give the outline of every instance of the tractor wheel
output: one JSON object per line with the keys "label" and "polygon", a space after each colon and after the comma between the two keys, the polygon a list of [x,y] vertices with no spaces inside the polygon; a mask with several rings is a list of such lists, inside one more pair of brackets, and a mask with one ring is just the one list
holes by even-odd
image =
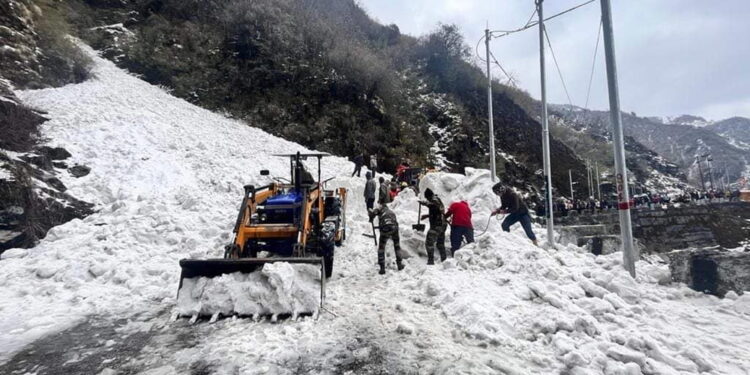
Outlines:
{"label": "tractor wheel", "polygon": [[343,229],[341,235],[341,239],[336,241],[335,242],[335,246],[339,247],[342,246],[344,241],[345,241],[346,237],[346,231],[347,230]]}
{"label": "tractor wheel", "polygon": [[329,279],[332,275],[333,263],[334,259],[333,250],[331,250],[331,254],[329,255],[324,256],[325,272],[325,277]]}
{"label": "tractor wheel", "polygon": [[325,268],[325,277],[329,279],[332,275],[333,266],[334,258],[334,250],[335,248],[333,243],[329,243],[324,245],[323,257]]}
{"label": "tractor wheel", "polygon": [[243,254],[243,257],[250,258],[256,258],[258,257],[258,253],[257,244],[255,241],[249,240],[245,243]]}

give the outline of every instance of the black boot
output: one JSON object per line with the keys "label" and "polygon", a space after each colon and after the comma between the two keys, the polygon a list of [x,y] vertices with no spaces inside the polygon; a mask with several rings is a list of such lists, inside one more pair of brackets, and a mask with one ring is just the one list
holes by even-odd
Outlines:
{"label": "black boot", "polygon": [[404,267],[403,263],[399,261],[398,263],[397,261],[397,268],[399,271],[403,270],[405,266]]}
{"label": "black boot", "polygon": [[386,273],[384,264],[380,264],[380,268],[379,273],[380,275],[384,275]]}
{"label": "black boot", "polygon": [[428,258],[427,265],[434,265],[434,258]]}

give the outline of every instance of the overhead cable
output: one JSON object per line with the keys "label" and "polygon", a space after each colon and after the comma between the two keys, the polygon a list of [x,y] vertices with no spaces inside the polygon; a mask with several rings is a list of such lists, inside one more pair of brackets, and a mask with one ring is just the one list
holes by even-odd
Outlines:
{"label": "overhead cable", "polygon": [[584,108],[588,109],[588,106],[590,95],[594,74],[595,69],[599,43],[601,35],[602,27],[602,23],[600,20],[598,31],[596,43],[595,48],[589,80]]}
{"label": "overhead cable", "polygon": [[550,49],[553,59],[555,65],[560,79],[569,103],[572,110],[573,104],[569,94],[567,87],[557,60],[550,40],[545,26],[543,30],[544,35],[548,45],[549,45]]}

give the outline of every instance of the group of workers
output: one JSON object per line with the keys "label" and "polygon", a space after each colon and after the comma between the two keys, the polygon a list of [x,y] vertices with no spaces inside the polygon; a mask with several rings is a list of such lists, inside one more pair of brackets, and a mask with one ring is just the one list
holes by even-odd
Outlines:
{"label": "group of workers", "polygon": [[[462,200],[451,203],[446,211],[442,200],[429,188],[424,190],[424,200],[420,200],[419,204],[427,208],[428,213],[421,216],[420,220],[428,219],[430,227],[426,236],[425,245],[428,258],[427,265],[435,265],[435,251],[439,254],[441,262],[445,261],[448,256],[445,246],[445,233],[450,223],[451,229],[450,237],[451,251],[451,257],[461,246],[462,242],[470,243],[474,242],[474,233],[472,221],[472,212],[468,203]],[[379,274],[385,274],[385,246],[390,239],[393,243],[397,267],[400,272],[404,267],[401,253],[398,223],[396,214],[387,206],[392,200],[388,192],[390,184],[381,176],[379,189],[375,179],[370,172],[366,173],[367,180],[364,191],[364,195],[371,224],[377,216],[380,235],[378,246],[378,256]],[[498,183],[493,186],[492,191],[501,198],[502,206],[490,212],[492,217],[498,214],[507,215],[501,226],[504,231],[509,232],[512,225],[519,222],[530,240],[538,246],[537,240],[533,232],[528,208],[522,198],[511,188]],[[375,207],[377,189],[377,207]]]}

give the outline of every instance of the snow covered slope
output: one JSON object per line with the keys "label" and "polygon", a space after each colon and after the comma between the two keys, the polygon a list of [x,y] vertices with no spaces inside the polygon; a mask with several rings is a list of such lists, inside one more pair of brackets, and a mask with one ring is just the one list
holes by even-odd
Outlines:
{"label": "snow covered slope", "polygon": [[[365,179],[348,178],[352,165],[342,158],[329,158],[324,175],[337,176],[330,184],[350,188],[348,241],[337,253],[326,306],[333,313],[276,324],[230,319],[218,321],[190,345],[175,349],[150,344],[138,358],[140,368],[154,374],[189,373],[197,364],[216,373],[421,373],[608,374],[749,373],[750,365],[750,294],[721,300],[670,283],[666,265],[638,262],[639,277],[634,281],[623,271],[619,254],[596,257],[572,246],[549,250],[533,247],[517,226],[511,233],[500,232],[498,220],[487,220],[490,207],[499,203],[490,191],[489,171],[469,170],[467,176],[433,173],[422,181],[422,188],[432,187],[446,203],[461,198],[471,203],[478,235],[489,221],[489,232],[457,252],[455,259],[428,268],[425,264],[422,234],[410,230],[418,214],[415,194],[403,192],[392,205],[400,217],[402,245],[408,257],[405,270],[396,272],[391,247],[387,247],[388,274],[377,275],[376,252],[371,239],[360,235],[370,231],[361,195]],[[7,359],[14,351],[45,334],[63,329],[88,315],[131,317],[135,312],[156,311],[167,317],[174,307],[179,270],[178,258],[217,256],[229,237],[244,183],[263,183],[257,171],[266,167],[279,176],[286,173],[286,161],[269,155],[305,149],[253,128],[193,106],[120,71],[109,62],[96,58],[95,80],[58,89],[18,92],[23,100],[50,113],[44,134],[93,169],[88,177],[63,181],[75,195],[98,204],[99,213],[55,228],[35,249],[10,251],[12,257],[0,260],[0,359]]]}

